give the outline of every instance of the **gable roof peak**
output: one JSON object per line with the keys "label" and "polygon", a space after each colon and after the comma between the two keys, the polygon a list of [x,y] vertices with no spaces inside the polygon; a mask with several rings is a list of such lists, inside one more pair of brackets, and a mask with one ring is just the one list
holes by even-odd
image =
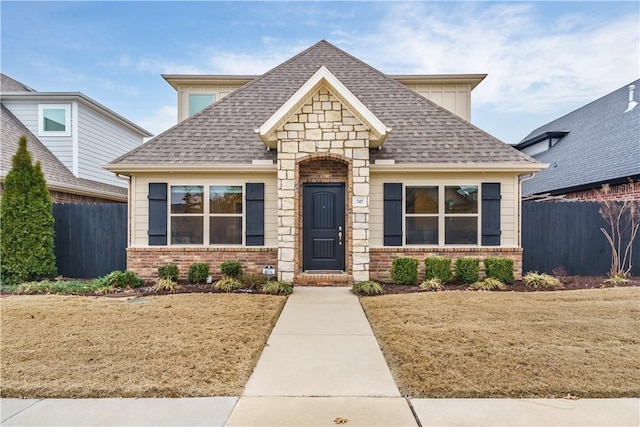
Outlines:
{"label": "gable roof peak", "polygon": [[269,148],[277,148],[277,142],[276,131],[286,120],[306,103],[322,86],[326,86],[340,102],[364,124],[370,129],[371,134],[370,147],[375,148],[380,146],[390,129],[355,96],[325,65],[321,65],[315,73],[272,115],[256,131]]}

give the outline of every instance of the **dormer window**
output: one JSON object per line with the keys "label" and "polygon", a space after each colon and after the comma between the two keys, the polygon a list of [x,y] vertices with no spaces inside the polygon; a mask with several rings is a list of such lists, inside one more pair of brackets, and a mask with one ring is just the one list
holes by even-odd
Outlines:
{"label": "dormer window", "polygon": [[40,104],[38,107],[39,118],[38,125],[38,136],[69,136],[71,133],[71,104]]}
{"label": "dormer window", "polygon": [[215,102],[215,94],[189,94],[189,116],[193,115]]}

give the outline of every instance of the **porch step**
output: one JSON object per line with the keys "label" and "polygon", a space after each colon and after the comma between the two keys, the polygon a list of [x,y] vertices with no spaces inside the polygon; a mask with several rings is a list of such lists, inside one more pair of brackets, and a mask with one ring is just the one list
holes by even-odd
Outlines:
{"label": "porch step", "polygon": [[354,282],[353,277],[345,272],[327,271],[315,270],[317,271],[308,271],[297,275],[294,279],[294,285],[301,286],[351,286]]}

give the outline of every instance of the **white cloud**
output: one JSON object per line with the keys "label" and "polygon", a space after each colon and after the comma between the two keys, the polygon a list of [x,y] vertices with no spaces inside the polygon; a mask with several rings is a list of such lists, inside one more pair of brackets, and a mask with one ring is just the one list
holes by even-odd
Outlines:
{"label": "white cloud", "polygon": [[445,12],[437,3],[410,3],[394,5],[376,30],[368,34],[339,32],[339,37],[352,53],[388,73],[488,73],[488,77],[474,92],[474,104],[488,104],[498,111],[541,113],[552,111],[562,105],[575,105],[593,100],[637,78],[639,58],[638,15],[624,16],[608,21],[598,16],[588,16],[575,12],[550,18],[537,12],[535,4],[513,3],[490,5],[479,3],[457,3],[453,12],[449,7]]}
{"label": "white cloud", "polygon": [[151,115],[142,118],[136,121],[137,124],[150,132],[155,136],[160,134],[175,125],[177,121],[177,106],[164,106],[153,111]]}

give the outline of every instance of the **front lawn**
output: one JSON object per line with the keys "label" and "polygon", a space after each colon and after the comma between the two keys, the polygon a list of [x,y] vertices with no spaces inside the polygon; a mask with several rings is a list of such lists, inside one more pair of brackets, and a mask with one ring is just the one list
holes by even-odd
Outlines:
{"label": "front lawn", "polygon": [[363,297],[361,302],[402,394],[414,397],[436,398],[509,397],[563,397],[569,395],[585,398],[606,397],[639,397],[640,390],[640,288],[629,287],[556,292],[483,292],[459,291]]}
{"label": "front lawn", "polygon": [[249,377],[286,300],[280,296],[231,294],[180,294],[180,295],[127,298],[56,296],[8,296],[1,299],[0,375],[2,380],[1,397],[47,398],[168,397],[239,395]]}

